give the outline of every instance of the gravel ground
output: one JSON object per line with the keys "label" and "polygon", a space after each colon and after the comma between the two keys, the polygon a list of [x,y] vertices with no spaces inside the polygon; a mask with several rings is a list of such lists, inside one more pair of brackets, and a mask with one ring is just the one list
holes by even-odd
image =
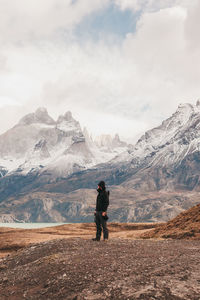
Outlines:
{"label": "gravel ground", "polygon": [[15,253],[0,260],[0,300],[20,300],[24,299],[31,300],[33,299],[44,300],[91,299],[142,299],[147,300],[151,299],[166,300],[177,299],[191,299],[200,300],[200,241],[170,240],[131,240],[116,238],[112,239],[107,242],[95,242],[78,238],[69,238],[49,241],[32,245],[20,250]]}

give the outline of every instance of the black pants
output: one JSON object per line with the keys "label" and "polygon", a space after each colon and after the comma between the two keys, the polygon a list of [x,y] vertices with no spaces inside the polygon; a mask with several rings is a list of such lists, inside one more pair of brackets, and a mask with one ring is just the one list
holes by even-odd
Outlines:
{"label": "black pants", "polygon": [[101,236],[102,229],[103,227],[103,235],[104,239],[108,239],[108,234],[107,221],[103,218],[102,213],[102,211],[98,211],[96,212],[95,221],[97,230],[96,234],[96,238],[100,240]]}

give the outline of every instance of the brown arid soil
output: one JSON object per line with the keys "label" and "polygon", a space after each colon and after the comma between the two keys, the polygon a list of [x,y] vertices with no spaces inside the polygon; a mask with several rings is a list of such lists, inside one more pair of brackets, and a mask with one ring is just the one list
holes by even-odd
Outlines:
{"label": "brown arid soil", "polygon": [[2,259],[0,263],[0,300],[20,300],[24,299],[31,300],[53,299],[51,300],[86,299],[111,299],[115,300],[122,299],[138,299],[177,300],[182,299],[189,300],[200,300],[200,274],[199,270],[200,262],[200,241],[171,240],[138,240],[119,238],[113,238],[106,242],[94,242],[90,239],[76,238],[69,238],[67,239],[57,239],[39,243],[28,246],[19,250],[15,253]]}
{"label": "brown arid soil", "polygon": [[130,224],[108,223],[110,233],[108,242],[95,242],[90,239],[95,236],[95,224],[70,224],[54,227],[28,230],[5,228],[0,228],[0,250],[1,254],[0,263],[0,300],[20,300],[25,299],[29,300],[44,299],[55,300],[82,299],[111,299],[115,300],[126,299],[139,299],[176,300],[182,299],[200,300],[200,241],[196,240],[148,239],[140,239],[143,235],[151,232],[161,227],[160,224]]}
{"label": "brown arid soil", "polygon": [[[3,257],[17,250],[25,247],[31,244],[57,239],[69,238],[76,237],[80,237],[84,239],[90,239],[95,236],[96,231],[96,227],[94,223],[76,223],[72,224],[68,224],[54,227],[49,227],[38,229],[21,229],[3,228],[5,227],[0,228],[0,257]],[[142,223],[138,224],[132,223],[109,223],[110,238],[120,237],[127,238],[139,238],[141,234],[155,228],[159,224],[154,224]]]}
{"label": "brown arid soil", "polygon": [[181,239],[200,240],[200,204],[199,204],[183,212],[173,219],[166,223],[158,226],[153,230],[146,232],[142,235],[145,238],[162,238]]}

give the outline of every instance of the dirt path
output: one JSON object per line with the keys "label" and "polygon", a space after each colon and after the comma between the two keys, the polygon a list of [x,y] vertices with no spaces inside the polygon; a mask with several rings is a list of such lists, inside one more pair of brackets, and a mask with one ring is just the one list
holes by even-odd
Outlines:
{"label": "dirt path", "polygon": [[43,300],[92,299],[111,299],[115,300],[126,299],[142,299],[147,300],[152,299],[163,300],[161,299],[169,300],[173,299],[200,300],[200,241],[152,240],[129,240],[117,237],[114,237],[107,242],[94,242],[90,240],[79,238],[60,239],[43,242],[39,244],[31,245],[23,249],[17,251],[16,253],[1,260],[0,265],[0,300],[20,300],[25,299],[30,300],[34,299]]}

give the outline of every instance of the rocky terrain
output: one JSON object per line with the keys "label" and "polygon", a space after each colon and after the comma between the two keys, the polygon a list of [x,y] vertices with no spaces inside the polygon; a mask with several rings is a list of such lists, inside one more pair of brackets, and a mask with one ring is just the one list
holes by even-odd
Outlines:
{"label": "rocky terrain", "polygon": [[141,240],[113,239],[107,242],[96,242],[79,238],[71,238],[67,239],[55,240],[32,245],[17,251],[15,255],[8,256],[0,261],[0,299],[5,300],[32,299],[36,300],[47,299],[75,299],[142,299],[173,300],[185,299],[198,300],[200,293],[200,277],[199,270],[200,258],[199,253],[200,249],[200,245],[198,241],[165,241]]}
{"label": "rocky terrain", "polygon": [[51,299],[126,299],[189,300],[199,300],[200,290],[200,275],[199,271],[200,259],[199,253],[200,249],[200,204],[181,214],[166,224],[141,224],[119,223],[109,223],[109,241],[94,242],[91,238],[95,236],[95,223],[75,224],[70,224],[47,228],[27,230],[22,229],[0,228],[0,299],[5,300],[9,299],[13,300],[24,299],[30,300]]}

